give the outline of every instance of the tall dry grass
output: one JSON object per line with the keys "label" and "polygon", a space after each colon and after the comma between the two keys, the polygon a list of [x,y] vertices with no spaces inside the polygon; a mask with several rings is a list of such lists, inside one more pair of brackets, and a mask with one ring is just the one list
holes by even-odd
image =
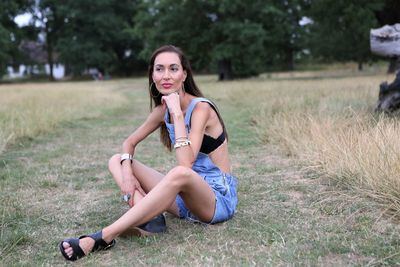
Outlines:
{"label": "tall dry grass", "polygon": [[113,82],[96,83],[94,82],[83,82],[79,83],[38,83],[22,84],[0,85],[0,154],[10,144],[21,138],[25,137],[32,138],[42,133],[49,132],[58,124],[62,122],[82,118],[91,118],[99,115],[104,108],[111,107],[124,103],[124,99],[122,95],[112,90]]}
{"label": "tall dry grass", "polygon": [[[205,89],[205,93],[216,101],[226,100],[238,107],[238,112],[252,112],[255,129],[263,141],[276,143],[288,154],[296,157],[306,166],[325,176],[329,177],[348,187],[364,193],[387,205],[388,209],[400,212],[400,163],[400,124],[398,118],[374,114],[373,109],[377,99],[379,83],[384,80],[392,81],[393,77],[381,74],[361,76],[354,72],[341,70],[336,72],[325,72],[281,73],[258,78],[222,83],[217,83],[215,77],[202,77],[198,79]],[[7,85],[0,86],[0,153],[9,144],[21,137],[33,137],[53,129],[59,122],[85,117],[98,116],[103,108],[119,105],[124,102],[123,96],[115,91],[118,82],[111,83],[70,83]]]}
{"label": "tall dry grass", "polygon": [[391,81],[393,77],[382,75],[332,78],[293,79],[267,80],[256,89],[257,84],[252,85],[253,89],[246,90],[242,92],[251,98],[260,100],[262,104],[258,109],[258,113],[255,117],[256,128],[264,142],[273,142],[279,145],[288,155],[292,155],[300,160],[306,167],[334,180],[346,188],[354,190],[373,198],[384,204],[387,209],[398,214],[400,210],[400,123],[399,118],[375,114],[373,110],[377,99],[379,84],[383,79]]}

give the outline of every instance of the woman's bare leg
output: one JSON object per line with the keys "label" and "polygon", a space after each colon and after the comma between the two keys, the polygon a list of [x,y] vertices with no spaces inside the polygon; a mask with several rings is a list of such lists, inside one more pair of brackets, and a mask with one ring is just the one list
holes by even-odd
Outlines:
{"label": "woman's bare leg", "polygon": [[[132,166],[133,174],[138,180],[145,192],[149,192],[165,175],[143,164],[136,160],[133,160]],[[122,181],[122,170],[120,162],[120,154],[116,154],[110,158],[108,166],[109,166],[109,170],[119,187],[121,187]]]}
{"label": "woman's bare leg", "polygon": [[[147,221],[166,210],[175,200],[177,194],[179,193],[183,199],[187,207],[202,221],[211,221],[214,214],[215,206],[215,194],[205,181],[199,175],[189,168],[178,166],[169,172],[143,199],[130,209],[114,223],[108,226],[103,229],[103,238],[106,242],[110,242],[116,237],[130,227],[139,225]],[[85,254],[92,248],[94,243],[91,238],[83,238],[79,243]],[[72,255],[73,251],[69,244],[65,242],[63,244],[67,255]]]}
{"label": "woman's bare leg", "polygon": [[[133,174],[140,184],[143,190],[147,193],[158,184],[165,175],[143,164],[136,160],[133,160],[132,164]],[[122,174],[122,170],[120,162],[120,154],[117,154],[110,158],[109,163],[109,170],[118,186],[121,188],[123,179]],[[141,236],[142,232],[135,226],[132,226],[119,235],[124,236],[130,236],[132,235]],[[142,192],[136,190],[133,196],[133,205],[135,205],[140,201],[141,201],[146,194],[142,194]],[[166,210],[176,216],[179,216],[178,208],[175,202]]]}
{"label": "woman's bare leg", "polygon": [[202,221],[211,221],[214,214],[215,206],[215,194],[202,177],[189,168],[178,166],[173,169],[138,203],[124,214],[121,218],[109,226],[103,229],[103,236],[111,240],[117,236],[125,229],[133,225],[137,226],[147,221],[166,210],[175,200],[177,194],[180,194],[188,208]]}
{"label": "woman's bare leg", "polygon": [[[153,189],[162,179],[165,175],[147,166],[136,160],[133,160],[132,166],[133,174],[138,181],[145,192],[147,193]],[[122,170],[120,162],[120,154],[116,154],[110,158],[109,163],[109,170],[118,186],[121,188],[123,178],[122,174]],[[174,201],[167,211],[177,216],[179,216],[178,208]],[[134,204],[138,203],[145,196],[136,190],[134,194]]]}

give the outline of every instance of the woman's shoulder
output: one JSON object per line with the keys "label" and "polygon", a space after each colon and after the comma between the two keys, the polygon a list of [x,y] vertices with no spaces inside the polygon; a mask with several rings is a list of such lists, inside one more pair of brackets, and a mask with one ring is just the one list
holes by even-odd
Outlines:
{"label": "woman's shoulder", "polygon": [[203,117],[206,119],[212,117],[215,112],[214,108],[214,104],[210,101],[198,101],[194,107],[192,112],[194,116],[198,117],[199,116]]}
{"label": "woman's shoulder", "polygon": [[193,110],[215,110],[216,112],[217,108],[217,107],[215,103],[209,99],[204,97],[197,97],[192,100]]}
{"label": "woman's shoulder", "polygon": [[199,106],[206,107],[215,107],[215,105],[210,99],[203,97],[196,97],[192,99],[189,105],[190,106],[194,109]]}
{"label": "woman's shoulder", "polygon": [[211,108],[210,104],[212,103],[205,101],[200,101],[198,102],[197,102],[193,109],[193,111],[201,111],[205,112],[210,110]]}
{"label": "woman's shoulder", "polygon": [[193,103],[197,103],[206,102],[211,103],[213,102],[209,99],[205,97],[194,97],[192,100]]}
{"label": "woman's shoulder", "polygon": [[157,118],[157,120],[163,120],[164,118],[165,113],[166,109],[164,105],[159,105],[155,107],[154,107],[151,112],[149,116],[152,117]]}

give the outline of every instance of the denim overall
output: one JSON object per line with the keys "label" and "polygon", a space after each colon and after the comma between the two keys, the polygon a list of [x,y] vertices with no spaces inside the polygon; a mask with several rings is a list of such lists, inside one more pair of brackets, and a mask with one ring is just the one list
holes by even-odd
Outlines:
{"label": "denim overall", "polygon": [[[230,174],[224,173],[216,166],[214,164],[207,154],[199,152],[195,161],[192,167],[192,169],[202,177],[209,185],[215,193],[216,202],[215,213],[210,223],[212,224],[228,220],[234,215],[237,203],[237,195],[236,191],[237,183],[237,179]],[[215,109],[214,105],[207,99],[203,98],[195,98],[189,103],[184,120],[187,134],[190,132],[190,123],[192,112],[196,104],[200,102],[207,102]],[[176,202],[179,209],[179,213],[180,217],[196,222],[200,222],[198,218],[189,211],[185,205],[185,204],[179,194],[176,198]],[[175,144],[175,136],[174,125],[170,122],[168,110],[165,114],[164,120],[166,124],[170,139],[173,145]]]}

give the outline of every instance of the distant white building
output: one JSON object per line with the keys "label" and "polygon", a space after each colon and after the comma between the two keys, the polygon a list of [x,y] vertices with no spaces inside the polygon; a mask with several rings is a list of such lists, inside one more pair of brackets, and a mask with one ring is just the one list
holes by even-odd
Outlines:
{"label": "distant white building", "polygon": [[[31,66],[21,65],[16,69],[15,70],[12,66],[7,67],[7,71],[8,77],[12,79],[17,78],[21,78],[30,73],[35,74],[41,74],[42,72],[38,65]],[[60,79],[64,78],[65,74],[65,69],[64,65],[60,64],[54,64],[53,67],[53,75],[55,79]],[[50,68],[49,64],[45,64],[44,67],[45,74],[49,75],[50,73]]]}
{"label": "distant white building", "polygon": [[[48,63],[46,50],[44,48],[44,43],[36,41],[27,40],[23,40],[19,45],[19,50],[21,51],[23,56],[23,60],[19,66],[15,66],[16,64],[8,67],[7,70],[8,77],[12,79],[15,78],[20,78],[26,75],[50,74],[50,68]],[[65,67],[61,64],[53,64],[53,77],[56,79],[62,79],[65,75]],[[57,54],[53,54],[53,60],[57,61]]]}

